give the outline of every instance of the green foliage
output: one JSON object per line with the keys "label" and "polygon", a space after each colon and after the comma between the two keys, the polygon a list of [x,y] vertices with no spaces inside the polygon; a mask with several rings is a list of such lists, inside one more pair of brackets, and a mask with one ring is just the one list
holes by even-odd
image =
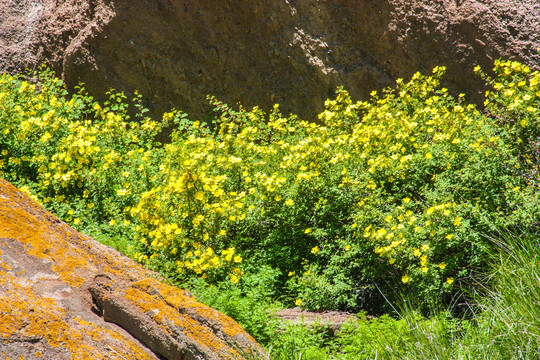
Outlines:
{"label": "green foliage", "polygon": [[330,354],[330,349],[324,346],[328,344],[323,332],[318,329],[301,324],[288,324],[274,335],[272,344],[268,351],[270,359],[275,360],[304,359],[314,360],[319,359],[328,359]]}
{"label": "green foliage", "polygon": [[[104,233],[111,237],[126,238],[132,235],[129,222],[123,215],[125,208],[129,208],[140,193],[153,183],[152,170],[158,166],[154,161],[159,159],[159,150],[153,140],[163,126],[141,115],[129,122],[124,94],[111,92],[109,101],[102,107],[81,91],[69,98],[61,82],[48,71],[30,74],[39,80],[37,84],[31,84],[17,77],[3,75],[0,79],[0,155],[0,175],[32,194],[37,195],[37,200],[68,222],[97,236]],[[121,246],[126,251],[129,246]]]}
{"label": "green foliage", "polygon": [[[496,245],[501,250],[493,257],[494,269],[492,276],[495,286],[489,290],[487,296],[479,301],[480,305],[477,326],[472,329],[466,340],[469,350],[490,342],[490,352],[485,352],[493,358],[516,359],[532,359],[540,357],[540,325],[539,321],[540,309],[530,304],[537,304],[540,300],[540,273],[539,269],[540,245],[537,235],[526,230],[518,232],[501,230],[500,235],[496,241]],[[469,356],[474,356],[471,350]]]}
{"label": "green foliage", "polygon": [[263,267],[256,272],[250,271],[243,277],[241,282],[234,284],[229,281],[213,285],[199,278],[192,278],[181,286],[190,290],[198,300],[234,318],[243,328],[260,342],[266,344],[270,342],[276,332],[277,324],[271,317],[271,308],[280,307],[279,302],[274,301],[275,296],[274,289],[279,274],[274,270],[268,267]]}
{"label": "green foliage", "polygon": [[[480,235],[491,231],[485,219],[496,225],[518,226],[524,214],[515,209],[534,210],[536,162],[534,125],[537,100],[538,75],[515,63],[497,63],[499,77],[486,103],[496,120],[465,104],[462,96],[456,100],[438,86],[445,69],[435,68],[431,77],[415,74],[408,84],[400,80],[396,89],[373,95],[370,101],[353,103],[346,91],[338,88],[336,100],[328,100],[319,125],[300,120],[295,116],[283,117],[277,106],[267,115],[258,108],[234,110],[212,98],[217,114],[212,129],[177,111],[164,114],[162,123],[145,117],[140,98],[134,99],[137,115],[130,120],[124,94],[110,92],[110,100],[101,106],[81,92],[68,98],[61,82],[46,70],[33,76],[39,78],[38,86],[8,75],[1,76],[0,162],[3,176],[29,192],[70,223],[99,237],[115,238],[121,250],[177,279],[195,275],[214,283],[227,279],[236,284],[245,270],[269,267],[281,274],[273,285],[287,303],[297,302],[314,309],[361,308],[380,312],[383,297],[406,291],[420,299],[424,308],[432,307],[436,301],[453,296],[454,281],[468,287],[468,279],[484,265],[489,246]],[[163,146],[154,140],[163,127],[175,124],[170,143]],[[521,115],[521,122],[509,120]],[[520,102],[509,99],[518,95]]]}
{"label": "green foliage", "polygon": [[441,318],[437,318],[429,320],[413,313],[402,319],[396,320],[385,315],[379,318],[367,319],[365,315],[361,313],[358,318],[346,323],[334,338],[325,338],[324,325],[289,324],[278,334],[274,338],[269,352],[271,360],[292,359],[322,359],[349,360],[383,358],[381,359],[449,358],[440,356],[444,350],[449,352],[451,348],[441,347],[439,343],[444,340],[444,345],[449,344],[453,333],[457,331],[459,326],[457,322]]}
{"label": "green foliage", "polygon": [[[438,85],[445,69],[436,67],[430,76],[415,74],[408,84],[399,79],[396,88],[373,94],[369,101],[355,103],[341,87],[319,116],[322,126],[281,114],[277,105],[266,115],[260,108],[235,110],[210,97],[217,114],[212,126],[189,120],[181,111],[166,112],[160,122],[147,118],[140,96],[134,99],[131,112],[123,94],[110,91],[108,101],[100,105],[81,90],[71,96],[47,68],[29,75],[37,81],[32,84],[18,76],[0,75],[0,174],[78,229],[112,245],[178,283],[186,283],[202,300],[234,317],[263,343],[272,343],[272,357],[312,359],[403,358],[535,358],[539,347],[537,317],[527,301],[538,302],[537,243],[533,240],[539,226],[540,73],[516,62],[496,61],[494,79],[475,69],[493,88],[486,94],[485,113],[466,103],[463,96],[454,98]],[[376,313],[390,310],[385,306],[401,297],[414,298],[423,314],[462,298],[462,293],[474,293],[476,288],[489,297],[480,300],[479,312],[470,323],[453,319],[444,313],[426,320],[414,311],[398,320],[387,317],[367,321],[364,317],[348,326],[331,342],[324,334],[299,324],[276,333],[275,323],[269,320],[268,309],[280,303],[314,309],[361,309]],[[479,273],[487,273],[496,242],[510,251],[490,281],[479,284]],[[162,144],[155,140],[163,129],[173,125],[170,143]],[[526,240],[522,243],[496,229],[503,229]]]}

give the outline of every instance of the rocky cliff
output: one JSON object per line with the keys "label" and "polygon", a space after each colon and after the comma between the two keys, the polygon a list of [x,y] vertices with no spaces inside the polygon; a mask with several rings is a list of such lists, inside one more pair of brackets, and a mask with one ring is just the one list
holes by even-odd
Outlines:
{"label": "rocky cliff", "polygon": [[535,0],[278,0],[267,1],[237,0],[12,0],[0,2],[0,70],[13,70],[47,61],[60,73],[71,88],[84,81],[90,93],[101,96],[112,87],[131,95],[136,88],[145,96],[147,106],[156,114],[175,106],[197,117],[202,117],[210,110],[204,98],[209,93],[233,105],[239,102],[247,106],[260,105],[265,109],[278,102],[286,112],[293,111],[311,120],[320,111],[326,98],[332,95],[337,85],[344,85],[355,98],[366,98],[371,91],[390,85],[399,77],[409,78],[415,71],[429,72],[436,65],[448,66],[448,86],[454,91],[464,92],[474,99],[482,90],[482,81],[474,77],[471,69],[478,64],[489,70],[494,59],[501,57],[520,60],[537,69],[540,64],[540,3]]}
{"label": "rocky cliff", "polygon": [[194,300],[188,293],[159,281],[155,275],[119,253],[77,232],[46,211],[24,194],[0,178],[0,355],[13,359],[175,359],[191,360],[214,359],[253,359],[266,358],[260,346],[232,319]]}

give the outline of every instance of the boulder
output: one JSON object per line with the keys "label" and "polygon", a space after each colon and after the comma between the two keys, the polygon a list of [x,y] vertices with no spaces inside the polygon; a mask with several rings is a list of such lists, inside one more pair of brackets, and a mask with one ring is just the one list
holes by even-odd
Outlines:
{"label": "boulder", "polygon": [[0,354],[5,358],[84,359],[252,359],[267,358],[259,344],[232,319],[198,302],[187,292],[166,284],[156,275],[116,251],[72,229],[6,181],[0,179]]}
{"label": "boulder", "polygon": [[84,81],[90,93],[100,98],[112,87],[131,97],[136,89],[145,97],[145,104],[155,116],[173,107],[186,111],[193,118],[205,119],[211,109],[205,98],[208,93],[232,105],[260,106],[267,111],[273,103],[280,103],[285,114],[292,111],[309,120],[314,120],[338,85],[344,85],[356,99],[366,99],[371,91],[392,85],[397,78],[408,78],[416,71],[427,73],[438,64],[448,67],[447,85],[454,93],[464,92],[474,101],[480,101],[484,82],[474,76],[472,69],[478,64],[489,70],[498,57],[523,61],[538,70],[540,58],[537,48],[540,43],[540,3],[536,0],[283,0],[276,1],[248,0],[64,0],[13,0],[0,2],[0,70],[15,71],[25,66],[34,67],[45,60],[60,74],[71,89]]}

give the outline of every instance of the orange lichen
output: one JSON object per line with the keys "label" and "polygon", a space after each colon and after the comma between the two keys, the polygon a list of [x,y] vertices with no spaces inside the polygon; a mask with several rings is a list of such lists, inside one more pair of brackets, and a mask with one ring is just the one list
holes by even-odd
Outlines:
{"label": "orange lichen", "polygon": [[110,339],[115,339],[117,343],[122,344],[122,350],[117,353],[136,359],[152,359],[136,343],[110,330],[101,328],[92,323],[78,319],[71,319],[67,311],[59,306],[53,299],[36,296],[32,290],[30,284],[25,284],[7,272],[0,271],[1,286],[7,289],[5,296],[0,296],[0,336],[4,339],[9,339],[13,337],[23,338],[32,338],[36,336],[44,338],[50,346],[66,348],[74,359],[104,359],[112,357],[102,353],[105,344],[110,343]]}
{"label": "orange lichen", "polygon": [[[12,268],[2,260],[0,255],[0,338],[8,342],[12,339],[33,339],[37,337],[45,340],[49,346],[67,349],[72,359],[112,359],[117,358],[150,359],[154,358],[141,349],[140,344],[115,332],[81,320],[74,320],[72,314],[53,299],[35,294],[32,288],[34,279],[24,278],[25,270],[17,271],[16,276],[11,272]],[[75,288],[82,286],[85,281],[84,277],[77,274],[79,271],[90,279],[97,270],[86,260],[84,251],[69,241],[69,236],[78,235],[64,224],[50,222],[51,215],[36,205],[7,182],[0,180],[0,238],[12,239],[24,245],[25,251],[31,256],[51,262],[52,268],[64,282]],[[6,240],[0,245],[6,248]],[[37,352],[33,356],[39,357],[41,353]]]}
{"label": "orange lichen", "polygon": [[[220,353],[224,354],[228,353],[235,356],[235,358],[240,358],[240,354],[229,346],[224,340],[220,338],[209,328],[186,314],[179,313],[175,307],[171,307],[168,303],[163,301],[159,296],[149,294],[143,289],[147,289],[151,286],[160,284],[166,286],[153,279],[146,279],[134,284],[134,287],[130,288],[125,291],[126,299],[138,307],[146,313],[155,314],[156,310],[160,315],[159,317],[153,316],[152,319],[167,333],[173,333],[175,328],[180,328],[186,336],[196,343]],[[187,298],[182,292],[182,297]],[[181,301],[177,298],[176,301]]]}
{"label": "orange lichen", "polygon": [[65,282],[72,286],[78,287],[82,286],[85,279],[77,275],[74,269],[78,267],[83,269],[88,268],[88,263],[84,257],[76,254],[71,244],[57,237],[46,228],[43,222],[30,214],[18,204],[10,201],[2,201],[0,204],[0,237],[15,239],[23,244],[27,245],[26,250],[29,254],[38,258],[48,259],[53,263],[52,267]]}
{"label": "orange lichen", "polygon": [[[115,275],[119,278],[141,279],[125,291],[125,298],[148,314],[156,324],[170,335],[181,330],[193,342],[218,353],[224,358],[239,359],[240,355],[215,333],[219,331],[231,337],[239,335],[256,345],[255,341],[232,319],[196,301],[185,292],[148,277],[149,272],[136,263],[121,257],[75,231],[51,215],[10,184],[0,179],[0,238],[12,239],[24,245],[27,254],[51,263],[51,267],[65,283],[76,289],[82,287],[87,279],[93,279],[97,273]],[[67,348],[73,358],[124,358],[142,359],[149,358],[148,354],[141,350],[138,344],[118,333],[101,327],[91,322],[75,317],[52,299],[34,294],[31,280],[24,277],[24,271],[18,271],[15,278],[11,272],[12,268],[0,260],[0,335],[3,339],[40,337],[53,347]],[[108,350],[104,353],[104,347],[96,348],[97,344],[107,344]],[[1,246],[6,246],[4,241]]]}
{"label": "orange lichen", "polygon": [[[97,343],[106,343],[112,350],[118,354],[122,354],[131,359],[154,359],[143,351],[141,349],[137,344],[118,333],[111,330],[100,327],[93,323],[76,317],[73,321],[85,330],[85,334]],[[115,343],[121,346],[119,348],[115,347],[113,343],[111,343],[111,339],[116,341]]]}
{"label": "orange lichen", "polygon": [[[116,254],[109,254],[105,247],[75,231],[66,224],[60,222],[21,192],[10,184],[0,179],[0,192],[4,195],[0,203],[0,238],[11,238],[26,245],[26,250],[30,255],[50,261],[53,269],[63,281],[74,287],[80,287],[85,283],[85,279],[92,278],[98,272],[110,274],[115,276],[122,277],[129,273],[140,278],[148,276],[148,272],[136,263],[120,257]],[[103,251],[96,250],[91,247],[102,247]]]}
{"label": "orange lichen", "polygon": [[229,317],[197,301],[192,297],[186,294],[186,292],[182,290],[165,284],[151,278],[149,278],[135,282],[130,286],[140,289],[148,293],[152,288],[160,294],[168,305],[176,310],[184,308],[189,309],[202,317],[210,319],[212,318],[221,325],[221,330],[229,336],[233,337],[239,334],[243,334],[249,337],[239,324]]}

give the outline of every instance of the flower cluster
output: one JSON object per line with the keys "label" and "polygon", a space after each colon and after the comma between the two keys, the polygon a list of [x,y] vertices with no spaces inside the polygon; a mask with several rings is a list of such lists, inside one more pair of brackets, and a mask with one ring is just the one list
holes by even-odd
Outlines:
{"label": "flower cluster", "polygon": [[[346,91],[338,87],[335,99],[328,100],[317,124],[281,114],[278,104],[267,114],[258,108],[234,110],[215,99],[210,99],[218,114],[211,125],[189,120],[179,110],[164,114],[161,122],[145,117],[140,97],[133,99],[136,115],[129,111],[125,95],[111,91],[109,101],[101,105],[82,92],[68,97],[60,81],[47,71],[35,74],[40,86],[9,75],[0,76],[0,176],[14,182],[73,225],[94,234],[120,239],[128,245],[122,249],[139,261],[161,269],[171,276],[199,276],[213,282],[226,279],[236,284],[246,270],[269,266],[282,272],[279,288],[289,290],[290,300],[312,307],[359,307],[376,298],[372,284],[403,287],[418,294],[451,294],[454,281],[463,279],[482,264],[485,245],[479,234],[488,232],[486,211],[494,215],[488,220],[517,224],[523,214],[517,210],[522,194],[535,194],[540,155],[537,132],[540,75],[517,62],[496,62],[497,77],[485,103],[489,113],[481,113],[461,96],[454,98],[438,85],[445,69],[437,66],[429,77],[416,73],[408,83],[398,79],[396,89],[372,94],[370,101],[354,102]],[[157,135],[168,125],[175,125],[166,144],[156,142]]]}

